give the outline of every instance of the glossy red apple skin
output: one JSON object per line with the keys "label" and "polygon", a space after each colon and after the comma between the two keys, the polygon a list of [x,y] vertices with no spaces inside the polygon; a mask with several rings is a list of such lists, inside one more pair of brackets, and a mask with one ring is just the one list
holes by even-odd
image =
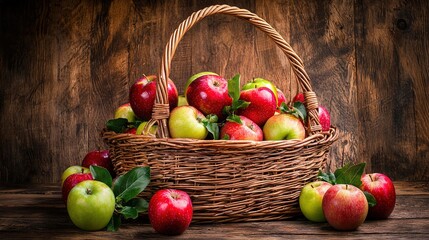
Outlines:
{"label": "glossy red apple skin", "polygon": [[90,173],[74,173],[66,178],[62,186],[62,196],[64,203],[67,203],[67,200],[69,193],[74,186],[83,181],[88,180],[93,180],[92,174]]}
{"label": "glossy red apple skin", "polygon": [[82,161],[81,165],[84,167],[88,168],[92,165],[103,167],[108,170],[110,174],[111,174],[113,178],[115,174],[114,172],[114,168],[111,159],[110,160],[109,150],[105,149],[103,150],[94,150],[87,153]]}
{"label": "glossy red apple skin", "polygon": [[303,93],[298,93],[292,100],[293,104],[295,102],[299,102],[303,103],[305,102],[305,98]]}
{"label": "glossy red apple skin", "polygon": [[338,230],[347,231],[355,230],[365,221],[368,211],[368,202],[363,192],[358,188],[352,185],[346,184],[335,184],[325,192],[322,202],[322,207],[324,215],[328,223],[334,228]]}
{"label": "glossy red apple skin", "polygon": [[322,127],[322,131],[329,131],[331,124],[331,119],[329,111],[324,107],[320,105],[319,105],[318,109],[318,113],[319,121]]}
{"label": "glossy red apple skin", "polygon": [[212,75],[208,74],[199,77],[191,82],[185,91],[186,91],[186,97],[188,104],[196,108],[206,116],[210,114],[214,114],[218,116],[219,120],[223,120],[226,117],[223,113],[223,108],[232,104],[232,99],[228,93],[228,85],[227,80],[220,76],[216,75]]}
{"label": "glossy red apple skin", "polygon": [[361,179],[362,183],[361,189],[368,192],[372,194],[376,200],[376,205],[372,207],[369,207],[368,214],[368,218],[373,219],[386,219],[390,216],[393,211],[395,207],[396,199],[396,193],[394,185],[390,178],[386,175],[381,173],[373,173],[369,174],[364,174]]}
{"label": "glossy red apple skin", "polygon": [[150,200],[148,208],[148,214],[151,226],[159,233],[166,235],[179,235],[183,233],[189,226],[192,220],[193,212],[192,202],[189,196],[186,192],[180,190],[172,189],[161,189],[154,194]]}
{"label": "glossy red apple skin", "polygon": [[226,135],[227,136],[229,137],[226,139],[233,140],[247,140],[262,141],[263,139],[263,133],[261,128],[255,123],[246,117],[242,116],[239,116],[241,120],[242,124],[236,122],[226,121],[225,125],[220,129],[220,139],[225,139]]}
{"label": "glossy red apple skin", "polygon": [[285,102],[286,104],[287,100],[286,102],[286,97],[284,93],[279,89],[277,87],[277,94],[278,102],[277,107],[280,107],[283,102]]}
{"label": "glossy red apple skin", "polygon": [[[150,120],[152,115],[153,106],[155,102],[156,94],[156,88],[157,78],[154,74],[149,76],[144,76],[136,81],[130,88],[129,97],[129,102],[134,113],[137,117],[144,121]],[[170,107],[170,111],[178,105],[178,92],[174,82],[169,79],[167,87],[169,105]]]}
{"label": "glossy red apple skin", "polygon": [[277,108],[277,104],[276,99],[273,92],[269,88],[265,87],[260,87],[241,91],[240,95],[240,99],[251,103],[247,107],[243,109],[239,109],[237,113],[238,115],[247,117],[261,127],[262,127],[269,118],[275,114]]}

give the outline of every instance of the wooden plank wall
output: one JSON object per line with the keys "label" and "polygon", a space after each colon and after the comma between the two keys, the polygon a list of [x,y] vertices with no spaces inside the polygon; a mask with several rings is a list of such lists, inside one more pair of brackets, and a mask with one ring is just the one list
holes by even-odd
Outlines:
{"label": "wooden plank wall", "polygon": [[[341,137],[332,148],[330,159],[332,168],[350,162],[367,162],[367,171],[386,173],[395,180],[429,180],[429,156],[429,79],[429,1],[366,0],[344,1],[339,0],[323,1],[272,0],[192,1],[179,0],[143,1],[92,1],[88,0],[40,1],[24,1],[0,0],[0,182],[37,183],[59,182],[61,172],[70,165],[79,164],[86,152],[104,145],[100,138],[100,132],[106,120],[113,117],[114,108],[127,101],[129,87],[141,74],[157,74],[165,43],[178,24],[193,12],[210,5],[224,3],[248,9],[264,18],[288,41],[303,60],[321,104],[331,111],[333,123],[341,132]],[[228,16],[211,16],[193,27],[181,41],[173,61],[171,76],[182,93],[187,78],[194,73],[207,70],[218,72],[227,78],[239,72],[244,80],[259,76],[272,80],[282,89],[293,95],[297,92],[295,79],[285,57],[263,33],[244,21]]]}

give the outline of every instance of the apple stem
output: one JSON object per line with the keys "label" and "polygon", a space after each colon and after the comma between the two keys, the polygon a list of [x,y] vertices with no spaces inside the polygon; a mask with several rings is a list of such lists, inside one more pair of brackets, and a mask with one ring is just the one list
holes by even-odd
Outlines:
{"label": "apple stem", "polygon": [[369,174],[369,176],[371,180],[372,183],[374,181],[371,174]]}
{"label": "apple stem", "polygon": [[87,188],[86,191],[87,194],[90,195],[92,194],[92,190],[89,188]]}
{"label": "apple stem", "polygon": [[313,188],[315,187],[311,184],[310,186]]}
{"label": "apple stem", "polygon": [[348,184],[346,184],[346,190],[348,190]]}

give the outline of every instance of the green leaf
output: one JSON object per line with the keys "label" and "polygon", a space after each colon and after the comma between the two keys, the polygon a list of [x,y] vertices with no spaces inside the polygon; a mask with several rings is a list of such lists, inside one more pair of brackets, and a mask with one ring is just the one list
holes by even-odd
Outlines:
{"label": "green leaf", "polygon": [[150,171],[149,167],[136,167],[130,171],[125,174],[120,176],[117,178],[113,187],[113,191],[117,199],[122,200],[126,202],[135,197],[143,191],[150,182]]}
{"label": "green leaf", "polygon": [[300,118],[304,121],[306,121],[307,117],[307,111],[304,104],[303,103],[298,101],[294,103],[293,107],[299,118]]}
{"label": "green leaf", "polygon": [[208,131],[212,135],[214,140],[218,140],[219,138],[219,129],[218,122],[217,124],[218,119],[217,115],[213,114],[209,114],[202,122],[205,127]]}
{"label": "green leaf", "polygon": [[332,184],[332,185],[336,184],[336,179],[334,174],[329,172],[325,173],[323,173],[320,169],[317,177],[320,180],[325,181]]}
{"label": "green leaf", "polygon": [[98,181],[100,181],[106,184],[107,186],[112,187],[112,178],[108,170],[102,167],[91,165],[90,168],[91,173],[94,179]]}
{"label": "green leaf", "polygon": [[113,214],[113,215],[109,222],[107,226],[107,231],[109,231],[113,232],[118,230],[120,225],[121,225],[121,216],[117,214]]}
{"label": "green leaf", "polygon": [[366,163],[359,163],[361,164],[354,165],[348,164],[343,167],[336,170],[334,174],[335,174],[336,180],[336,184],[350,184],[360,188],[362,184],[361,179],[361,177],[364,171]]}
{"label": "green leaf", "polygon": [[368,204],[370,207],[374,207],[377,203],[375,197],[370,193],[366,191],[363,191],[368,202]]}
{"label": "green leaf", "polygon": [[226,120],[231,122],[235,122],[241,124],[242,124],[241,118],[237,115],[233,114],[233,115],[228,116]]}
{"label": "green leaf", "polygon": [[148,202],[145,200],[141,198],[134,198],[124,204],[127,206],[134,207],[137,211],[138,213],[145,212],[147,211],[148,207]]}
{"label": "green leaf", "polygon": [[119,118],[115,119],[111,119],[107,121],[106,126],[108,130],[113,131],[117,133],[123,133],[127,128],[128,124],[128,120],[125,118]]}
{"label": "green leaf", "polygon": [[227,134],[226,133],[222,139],[223,140],[230,140],[230,136]]}
{"label": "green leaf", "polygon": [[123,215],[125,219],[136,219],[138,216],[138,212],[136,208],[129,206],[125,206],[118,212]]}
{"label": "green leaf", "polygon": [[233,77],[233,78],[228,80],[228,93],[231,98],[232,98],[233,102],[238,101],[240,96],[240,75],[238,74]]}

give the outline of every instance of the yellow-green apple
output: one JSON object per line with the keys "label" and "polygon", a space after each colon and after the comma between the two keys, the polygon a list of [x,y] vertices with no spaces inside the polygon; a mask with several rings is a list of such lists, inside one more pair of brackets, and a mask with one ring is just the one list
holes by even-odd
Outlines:
{"label": "yellow-green apple", "polygon": [[263,141],[263,133],[261,129],[258,125],[248,118],[243,116],[235,116],[240,118],[240,123],[235,121],[231,121],[227,120],[225,124],[221,127],[220,132],[220,139],[239,140],[246,140]]}
{"label": "yellow-green apple", "polygon": [[324,215],[328,223],[334,228],[338,230],[348,231],[357,229],[365,220],[368,212],[368,203],[365,194],[358,188],[352,185],[346,184],[335,184],[326,191],[322,201],[322,207]]}
{"label": "yellow-green apple", "polygon": [[269,118],[274,115],[277,108],[276,98],[272,90],[266,87],[247,88],[246,90],[244,87],[240,93],[240,99],[251,103],[245,108],[238,109],[237,114],[238,115],[244,116],[248,118],[254,122],[261,127],[262,127]]}
{"label": "yellow-green apple", "polygon": [[131,107],[130,103],[126,103],[120,106],[115,110],[114,117],[116,119],[120,118],[124,118],[128,120],[128,122],[134,122],[136,119],[136,117]]}
{"label": "yellow-green apple", "polygon": [[115,207],[115,197],[113,192],[109,186],[102,182],[94,180],[87,180],[79,183],[70,191],[67,201],[67,210],[70,218],[73,223],[82,230],[95,231],[104,228],[109,222],[112,217]]}
{"label": "yellow-green apple", "polygon": [[189,196],[186,192],[180,190],[172,189],[161,189],[154,194],[150,200],[148,207],[148,215],[150,222],[151,226],[159,233],[167,235],[179,235],[183,233],[189,226],[192,220],[193,212],[192,202]]}
{"label": "yellow-green apple", "polygon": [[86,173],[80,172],[82,173],[75,173],[67,177],[64,182],[62,186],[62,196],[63,200],[65,203],[67,202],[67,198],[70,192],[74,186],[83,181],[88,180],[92,180],[93,178],[91,173]]}
{"label": "yellow-green apple", "polygon": [[277,89],[277,107],[280,107],[283,102],[287,103],[286,102],[286,97],[284,93],[279,89],[277,87],[276,91]]}
{"label": "yellow-green apple", "polygon": [[84,167],[88,168],[92,165],[98,166],[107,169],[112,176],[116,175],[115,174],[112,162],[110,158],[109,151],[110,150],[105,149],[103,150],[93,150],[87,153],[82,161],[81,165]]}
{"label": "yellow-green apple", "polygon": [[278,94],[276,86],[270,81],[262,78],[254,78],[249,82],[245,84],[242,88],[244,90],[257,88],[262,87],[266,87],[270,89],[274,94],[276,101],[277,106],[278,104]]}
{"label": "yellow-green apple", "polygon": [[311,221],[316,222],[324,222],[326,221],[325,217],[323,213],[322,204],[323,197],[325,192],[333,185],[329,183],[324,181],[317,181],[306,184],[302,189],[299,198],[299,203],[301,211],[306,218]]}
{"label": "yellow-green apple", "polygon": [[[133,111],[136,116],[144,121],[150,120],[152,115],[152,111],[156,96],[156,88],[157,78],[154,74],[149,76],[144,76],[136,81],[131,87],[129,93],[129,101]],[[177,106],[178,102],[178,92],[174,82],[168,79],[167,91],[170,111]]]}
{"label": "yellow-green apple", "polygon": [[210,114],[215,114],[219,120],[223,120],[226,116],[222,113],[225,106],[229,106],[232,102],[232,98],[228,95],[228,85],[227,81],[222,77],[218,75],[211,74],[207,74],[199,77],[193,80],[188,86],[185,91],[186,95],[186,99],[189,105],[193,106],[201,112],[206,116]]}
{"label": "yellow-green apple", "polygon": [[178,106],[188,105],[188,103],[185,96],[181,95],[179,95],[178,98]]}
{"label": "yellow-green apple", "polygon": [[61,180],[62,184],[61,184],[62,186],[64,182],[67,177],[75,173],[90,173],[90,169],[85,167],[83,167],[79,165],[74,165],[69,167],[62,173]]}
{"label": "yellow-green apple", "polygon": [[362,183],[361,189],[372,194],[376,201],[376,205],[372,207],[370,205],[368,212],[368,218],[375,219],[384,219],[388,218],[393,211],[395,206],[396,200],[396,194],[394,185],[389,177],[384,174],[380,173],[372,173],[370,174],[364,174],[361,179]]}
{"label": "yellow-green apple", "polygon": [[198,110],[194,107],[190,105],[185,105],[178,107],[174,108],[170,115],[168,123],[170,134],[172,138],[188,138],[199,139],[201,140],[206,138],[208,134],[208,131],[204,125],[203,121],[207,118]]}
{"label": "yellow-green apple", "polygon": [[[141,135],[142,134],[145,127],[148,122],[146,121],[145,121],[141,123],[140,124],[137,129],[136,132],[137,135]],[[149,128],[149,133],[155,135],[157,131],[157,125],[152,125],[150,129]]]}
{"label": "yellow-green apple", "polygon": [[287,140],[296,139],[300,140],[304,139],[306,135],[305,128],[301,120],[291,114],[281,113],[282,114],[277,114],[273,116],[268,119],[263,127],[264,140]]}

